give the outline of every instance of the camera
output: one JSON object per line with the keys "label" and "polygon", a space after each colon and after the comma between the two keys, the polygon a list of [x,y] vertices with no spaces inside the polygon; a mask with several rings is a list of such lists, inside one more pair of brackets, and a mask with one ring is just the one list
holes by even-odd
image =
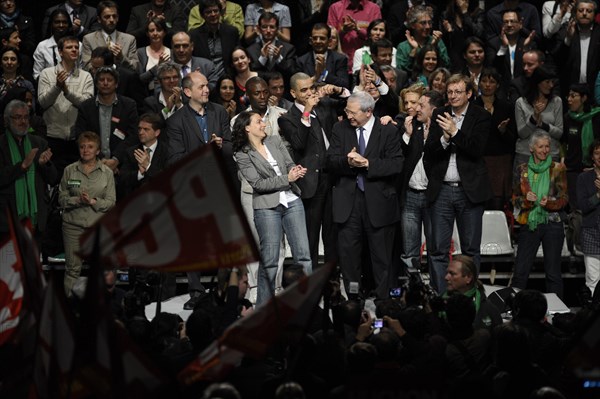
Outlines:
{"label": "camera", "polygon": [[395,288],[391,288],[389,292],[390,299],[391,298],[397,298],[401,297],[402,293],[402,287],[397,287]]}
{"label": "camera", "polygon": [[376,329],[380,329],[383,328],[383,319],[375,319],[373,323],[373,327]]}

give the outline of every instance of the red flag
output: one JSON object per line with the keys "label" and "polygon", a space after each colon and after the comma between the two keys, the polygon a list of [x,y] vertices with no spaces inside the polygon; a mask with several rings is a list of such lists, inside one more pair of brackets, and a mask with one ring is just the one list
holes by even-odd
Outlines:
{"label": "red flag", "polygon": [[210,346],[182,371],[178,377],[182,383],[188,385],[200,380],[216,380],[221,379],[234,367],[238,364],[244,354],[259,358],[265,355],[266,351],[286,329],[295,328],[303,330],[312,315],[312,311],[318,303],[325,285],[328,280],[334,265],[330,263],[325,265],[312,274],[302,278],[265,304],[259,307],[249,315],[239,319],[225,330],[222,336]]}
{"label": "red flag", "polygon": [[108,300],[103,269],[99,262],[99,244],[96,240],[89,270],[88,281],[80,318],[80,326],[76,340],[76,348],[73,365],[73,373],[72,387],[76,387],[80,384],[97,397],[158,397],[160,389],[166,384],[167,380],[162,375],[141,352],[134,343],[129,340],[125,331],[114,320]]}
{"label": "red flag", "polygon": [[220,152],[213,145],[202,147],[163,172],[160,177],[147,184],[122,201],[97,222],[98,228],[91,228],[81,237],[83,257],[90,257],[96,232],[100,233],[100,250],[103,263],[125,267],[130,266],[159,269],[165,271],[183,271],[213,269],[244,264],[258,260],[258,251],[238,199],[239,195],[234,193],[225,171],[224,160]]}
{"label": "red flag", "polygon": [[23,286],[21,276],[22,264],[17,258],[15,251],[16,241],[12,236],[0,245],[0,346],[8,342],[17,329],[23,301]]}

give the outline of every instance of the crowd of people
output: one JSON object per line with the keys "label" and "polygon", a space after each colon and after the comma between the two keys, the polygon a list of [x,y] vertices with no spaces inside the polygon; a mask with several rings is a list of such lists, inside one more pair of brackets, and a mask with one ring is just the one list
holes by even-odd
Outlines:
{"label": "crowd of people", "polygon": [[[512,286],[525,289],[540,244],[543,249],[547,292],[564,297],[560,258],[564,240],[573,254],[583,252],[586,284],[591,298],[600,277],[600,69],[600,16],[596,0],[521,1],[259,0],[197,0],[194,6],[175,0],[153,0],[133,7],[129,15],[122,15],[116,0],[100,0],[95,9],[81,0],[65,0],[47,9],[41,22],[24,15],[17,0],[1,0],[0,5],[0,105],[4,127],[0,142],[0,204],[11,205],[20,219],[30,219],[43,254],[65,252],[65,294],[70,297],[81,272],[79,236],[114,205],[175,162],[202,146],[213,145],[225,156],[228,177],[239,193],[242,207],[260,250],[260,261],[246,266],[238,279],[248,285],[227,320],[242,316],[246,309],[265,303],[285,285],[286,238],[299,275],[319,268],[319,242],[323,243],[325,262],[337,262],[346,295],[388,303],[390,290],[398,287],[398,279],[423,261],[433,292],[445,299],[446,309],[437,313],[444,328],[426,328],[428,316],[413,308],[385,312],[383,332],[371,337],[370,317],[353,308],[355,301],[340,303],[345,329],[334,320],[335,332],[357,329],[347,337],[370,342],[346,343],[347,368],[333,379],[341,385],[354,374],[384,368],[388,376],[438,373],[444,378],[485,380],[498,374],[474,373],[493,364],[512,376],[494,395],[505,398],[524,371],[552,383],[557,369],[535,369],[536,357],[509,364],[504,350],[493,351],[489,335],[469,328],[486,298],[475,284],[480,268],[483,211],[500,210],[515,222],[514,241],[518,244]],[[188,310],[196,309],[187,330],[208,336],[200,322],[210,317],[196,313],[209,296],[198,272],[188,272]],[[519,344],[528,327],[515,323],[498,328],[497,345]],[[451,255],[454,225],[460,240],[463,270],[454,270]],[[325,376],[298,367],[308,387],[319,390]],[[452,298],[458,279],[470,280],[468,302]],[[201,347],[190,336],[192,346],[177,346],[176,363]],[[332,342],[327,327],[318,340],[301,343],[316,348]],[[442,358],[451,362],[458,375],[446,375]],[[0,212],[0,234],[8,233],[6,215]],[[540,304],[532,324],[543,321]],[[439,333],[449,342],[442,345],[433,337]],[[336,358],[332,346],[320,353]],[[296,354],[296,362],[317,361]],[[36,23],[41,23],[42,37],[36,37]],[[403,367],[386,366],[404,358]],[[429,362],[417,359],[426,350]],[[536,295],[524,291],[529,301]]]}

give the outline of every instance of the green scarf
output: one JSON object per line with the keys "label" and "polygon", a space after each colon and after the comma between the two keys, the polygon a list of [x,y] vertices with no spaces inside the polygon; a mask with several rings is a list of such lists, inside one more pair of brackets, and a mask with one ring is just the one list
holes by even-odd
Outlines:
{"label": "green scarf", "polygon": [[535,162],[532,154],[528,162],[528,178],[531,189],[536,195],[537,199],[532,210],[531,211],[528,216],[528,225],[530,230],[534,231],[539,224],[547,223],[548,217],[548,213],[540,204],[541,199],[547,196],[550,188],[550,173],[549,169],[552,164],[552,158],[549,156],[543,161],[537,164]]}
{"label": "green scarf", "polygon": [[[38,209],[37,204],[37,199],[35,185],[35,164],[33,163],[23,176],[19,177],[15,182],[15,189],[17,210],[18,218],[21,219],[29,217],[32,221],[32,225],[36,227]],[[21,164],[23,160],[17,144],[11,132],[6,132],[11,158],[13,165]],[[31,142],[27,134],[23,138],[23,150],[26,155],[32,150]]]}
{"label": "green scarf", "polygon": [[583,112],[577,113],[569,111],[569,116],[574,120],[578,122],[582,122],[581,138],[582,156],[583,163],[586,165],[590,165],[591,163],[589,153],[589,147],[594,139],[593,125],[592,122],[593,117],[600,113],[600,107],[593,107],[590,112],[586,113]]}

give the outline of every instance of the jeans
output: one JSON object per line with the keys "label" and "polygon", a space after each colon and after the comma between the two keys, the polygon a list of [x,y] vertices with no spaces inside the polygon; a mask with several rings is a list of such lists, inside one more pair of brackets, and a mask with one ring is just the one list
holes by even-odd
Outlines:
{"label": "jeans", "polygon": [[267,301],[274,294],[275,282],[280,254],[280,247],[284,232],[289,242],[294,263],[301,265],[306,273],[311,274],[312,266],[305,222],[304,206],[299,198],[287,204],[287,208],[282,205],[268,209],[254,209],[254,221],[259,236],[261,257],[258,273],[258,288],[256,304],[259,305]]}
{"label": "jeans", "polygon": [[480,264],[480,250],[482,230],[482,219],[485,205],[472,203],[466,196],[462,187],[455,187],[443,184],[437,197],[430,210],[432,230],[431,258],[432,266],[430,270],[430,279],[432,287],[440,294],[446,291],[445,275],[449,260],[449,254],[454,222],[456,218],[462,254],[472,257],[478,272]]}
{"label": "jeans", "polygon": [[427,244],[429,247],[431,234],[431,221],[426,199],[425,192],[415,192],[408,189],[406,195],[406,201],[402,211],[401,221],[402,235],[402,260],[407,266],[412,267],[412,259],[419,259],[422,240],[422,225],[424,229]]}
{"label": "jeans", "polygon": [[544,265],[546,276],[546,291],[556,293],[561,299],[563,296],[563,284],[561,272],[561,253],[565,236],[564,231],[564,227],[562,222],[549,222],[545,224],[541,224],[533,231],[529,230],[528,225],[523,225],[519,232],[517,254],[515,262],[515,268],[513,277],[512,286],[522,289],[526,288],[529,275],[532,266],[541,241],[544,254]]}

